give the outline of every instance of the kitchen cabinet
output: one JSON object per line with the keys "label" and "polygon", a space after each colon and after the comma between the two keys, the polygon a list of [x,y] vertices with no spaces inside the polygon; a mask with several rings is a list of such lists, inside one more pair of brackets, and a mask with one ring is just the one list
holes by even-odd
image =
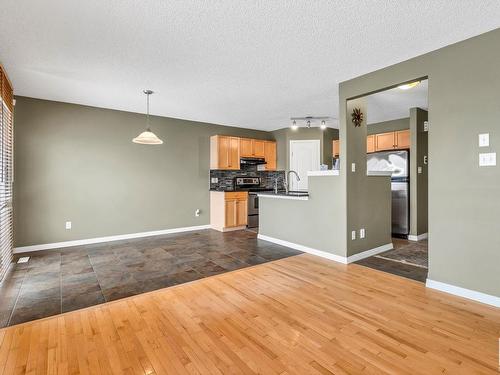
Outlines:
{"label": "kitchen cabinet", "polygon": [[274,171],[276,170],[277,166],[277,146],[275,141],[265,141],[264,144],[264,157],[266,162],[265,166],[265,170]]}
{"label": "kitchen cabinet", "polygon": [[332,143],[332,150],[333,156],[338,157],[340,153],[340,140],[333,140]]}
{"label": "kitchen cabinet", "polygon": [[375,134],[375,151],[391,150],[395,148],[395,136],[394,132],[387,132],[389,133],[385,133]]}
{"label": "kitchen cabinet", "polygon": [[241,157],[265,157],[265,141],[261,140],[244,138],[240,138],[240,153]]}
{"label": "kitchen cabinet", "polygon": [[210,138],[210,169],[235,170],[240,170],[240,138],[236,137],[216,135]]}
{"label": "kitchen cabinet", "polygon": [[401,130],[403,131],[398,131],[394,134],[396,134],[395,138],[396,138],[395,148],[402,149],[409,149],[410,147],[410,130]]}
{"label": "kitchen cabinet", "polygon": [[[409,149],[411,140],[410,137],[410,129],[400,131],[381,133],[367,136],[367,152],[385,151],[388,150]],[[369,138],[374,137],[371,139]]]}
{"label": "kitchen cabinet", "polygon": [[246,228],[247,222],[247,218],[248,192],[228,192],[210,191],[210,222],[212,228],[223,232],[233,230],[237,230]]}
{"label": "kitchen cabinet", "polygon": [[231,170],[240,170],[240,158],[245,157],[264,158],[266,161],[265,170],[276,170],[277,166],[277,157],[276,142],[272,141],[217,135],[210,137],[210,169]]}
{"label": "kitchen cabinet", "polygon": [[371,135],[367,136],[367,153],[375,152],[375,137],[374,135]]}

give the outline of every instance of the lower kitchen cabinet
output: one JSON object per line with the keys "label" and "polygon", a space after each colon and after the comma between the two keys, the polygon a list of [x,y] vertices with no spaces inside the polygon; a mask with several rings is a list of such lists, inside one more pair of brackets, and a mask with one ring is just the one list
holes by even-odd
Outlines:
{"label": "lower kitchen cabinet", "polygon": [[226,192],[210,191],[210,224],[213,229],[221,231],[226,231],[242,229],[246,228],[247,222],[247,216],[248,192]]}

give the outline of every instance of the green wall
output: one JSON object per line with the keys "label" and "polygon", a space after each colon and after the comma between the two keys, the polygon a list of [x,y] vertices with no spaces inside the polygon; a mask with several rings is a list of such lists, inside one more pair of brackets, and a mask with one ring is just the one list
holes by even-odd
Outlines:
{"label": "green wall", "polygon": [[388,132],[401,130],[405,130],[410,128],[410,118],[402,118],[400,119],[392,120],[383,122],[368,124],[367,127],[367,133],[368,135]]}
{"label": "green wall", "polygon": [[[16,247],[29,245],[209,224],[209,137],[215,133],[269,139],[273,139],[271,133],[153,116],[150,124],[153,130],[165,143],[160,146],[145,146],[132,143],[131,139],[144,130],[145,115],[21,97],[16,97],[14,136],[15,145],[14,221]],[[65,230],[65,221],[72,221],[72,230]],[[194,211],[201,208],[201,217],[195,217]]]}
{"label": "green wall", "polygon": [[[424,131],[424,122],[428,120],[428,112],[419,108],[410,108],[410,134],[411,138],[410,157],[410,235],[418,236],[428,232],[428,164],[424,164],[424,157],[428,155],[428,132]],[[420,166],[422,173],[417,173]]]}
{"label": "green wall", "polygon": [[[498,228],[498,214],[500,210],[500,167],[478,167],[479,152],[498,152],[500,143],[500,76],[499,72],[500,54],[500,28],[490,32],[383,69],[340,83],[340,138],[343,151],[341,158],[341,167],[344,171],[357,156],[348,150],[358,148],[356,138],[351,135],[352,128],[346,107],[347,100],[385,89],[394,87],[401,83],[429,77],[429,121],[430,125],[428,144],[429,161],[428,178],[429,220],[429,278],[438,281],[500,297],[500,232]],[[347,214],[367,210],[357,199],[358,191],[355,180],[346,180],[347,204]],[[490,147],[479,149],[478,144],[478,133],[490,133]],[[358,224],[350,220],[346,231],[351,231],[351,225]]]}

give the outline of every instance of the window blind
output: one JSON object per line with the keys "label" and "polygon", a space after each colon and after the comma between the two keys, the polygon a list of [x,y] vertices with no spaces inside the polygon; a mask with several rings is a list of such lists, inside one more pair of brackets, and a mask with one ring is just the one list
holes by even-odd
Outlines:
{"label": "window blind", "polygon": [[12,261],[13,237],[12,188],[13,182],[13,91],[9,81],[2,67],[0,66],[0,146],[0,281],[3,279],[10,266]]}

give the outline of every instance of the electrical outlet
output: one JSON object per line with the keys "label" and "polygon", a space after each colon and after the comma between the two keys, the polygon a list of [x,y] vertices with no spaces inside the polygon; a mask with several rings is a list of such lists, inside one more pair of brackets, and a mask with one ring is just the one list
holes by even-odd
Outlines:
{"label": "electrical outlet", "polygon": [[424,132],[428,132],[429,130],[429,123],[428,121],[424,121]]}
{"label": "electrical outlet", "polygon": [[198,217],[199,217],[201,212],[200,209],[196,209],[195,212],[195,216]]}
{"label": "electrical outlet", "polygon": [[359,234],[359,238],[361,239],[365,238],[365,230],[363,227],[361,230],[360,228]]}
{"label": "electrical outlet", "polygon": [[355,172],[356,170],[356,164],[354,163],[352,163],[351,168],[352,172]]}
{"label": "electrical outlet", "polygon": [[352,240],[355,240],[356,238],[356,231],[354,231],[356,230],[352,231]]}
{"label": "electrical outlet", "polygon": [[70,221],[66,221],[65,225],[65,229],[68,230],[72,228],[72,222]]}
{"label": "electrical outlet", "polygon": [[424,156],[423,158],[423,162],[426,166],[428,163],[428,156]]}
{"label": "electrical outlet", "polygon": [[218,178],[216,177],[212,177],[211,179],[211,183],[218,183]]}
{"label": "electrical outlet", "polygon": [[417,171],[418,174],[421,174],[422,172],[422,167],[420,166],[418,166]]}

